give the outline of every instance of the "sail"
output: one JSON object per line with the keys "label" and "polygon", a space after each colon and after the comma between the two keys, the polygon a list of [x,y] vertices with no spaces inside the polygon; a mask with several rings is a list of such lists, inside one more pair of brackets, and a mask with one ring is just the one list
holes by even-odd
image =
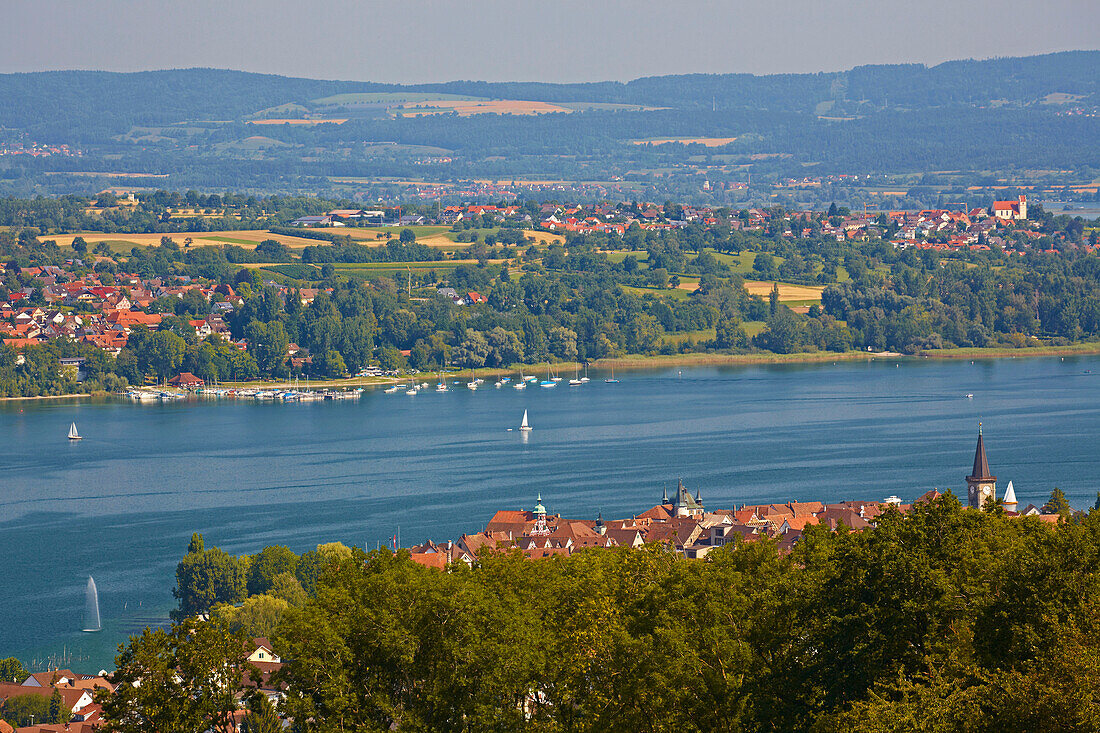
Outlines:
{"label": "sail", "polygon": [[83,630],[86,632],[97,632],[101,630],[101,622],[99,608],[97,587],[93,578],[89,576],[86,588],[86,604]]}
{"label": "sail", "polygon": [[529,427],[527,410],[525,410],[522,419],[521,424],[521,428]]}
{"label": "sail", "polygon": [[80,437],[76,428],[75,421],[71,425],[68,435],[69,439],[75,439]]}

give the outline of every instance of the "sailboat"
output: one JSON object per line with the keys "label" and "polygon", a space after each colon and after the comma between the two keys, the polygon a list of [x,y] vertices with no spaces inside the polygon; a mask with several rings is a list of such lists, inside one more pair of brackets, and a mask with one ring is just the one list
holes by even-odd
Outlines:
{"label": "sailboat", "polygon": [[619,380],[614,377],[614,368],[612,365],[611,370],[611,378],[605,379],[605,383],[614,384],[619,383]]}
{"label": "sailboat", "polygon": [[528,414],[526,408],[524,411],[519,430],[522,431],[531,431],[532,429],[528,421]]}
{"label": "sailboat", "polygon": [[588,376],[588,366],[589,365],[585,364],[585,374],[584,376],[580,378],[580,382],[585,383],[589,382],[590,380]]}
{"label": "sailboat", "polygon": [[75,422],[73,422],[68,433],[68,439],[71,441],[81,440],[83,438],[79,434],[76,427]]}
{"label": "sailboat", "polygon": [[519,380],[513,385],[512,385],[515,390],[522,390],[526,389],[527,384],[527,380],[525,376],[521,373]]}
{"label": "sailboat", "polygon": [[575,377],[569,380],[569,386],[579,386],[583,384],[580,378],[579,373],[579,364],[576,372]]}
{"label": "sailboat", "polygon": [[478,381],[475,376],[472,368],[471,371],[471,381],[466,384],[467,388],[473,391],[478,388]]}
{"label": "sailboat", "polygon": [[551,379],[550,374],[549,364],[547,367],[547,379],[541,382],[540,386],[544,388],[551,388],[556,387],[558,381],[560,381],[560,378]]}
{"label": "sailboat", "polygon": [[440,377],[441,381],[437,384],[436,391],[439,392],[447,392],[448,388],[446,383],[446,379],[444,374],[440,371]]}

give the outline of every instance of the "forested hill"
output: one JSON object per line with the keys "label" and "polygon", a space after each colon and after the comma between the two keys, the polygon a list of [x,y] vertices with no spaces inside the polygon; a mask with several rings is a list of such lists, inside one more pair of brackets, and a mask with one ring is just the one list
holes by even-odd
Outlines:
{"label": "forested hill", "polygon": [[66,140],[94,137],[97,133],[125,131],[136,125],[168,124],[188,120],[238,120],[256,111],[290,102],[313,99],[339,93],[387,91],[394,89],[394,85],[315,80],[214,69],[182,69],[126,73],[91,71],[59,71],[7,74],[0,75],[0,127],[24,131],[38,138]]}
{"label": "forested hill", "polygon": [[863,66],[840,72],[756,76],[751,74],[677,75],[643,78],[625,83],[609,82],[565,84],[458,81],[410,86],[354,81],[326,81],[211,69],[193,69],[122,73],[87,71],[59,71],[0,75],[0,127],[24,131],[39,137],[73,139],[79,131],[100,132],[192,120],[238,120],[263,110],[289,104],[311,107],[316,100],[338,94],[372,92],[429,92],[553,102],[617,103],[691,109],[795,111],[878,111],[885,108],[914,109],[952,105],[1031,105],[1053,94],[1073,95],[1086,104],[1100,104],[1100,51],[1074,51],[1038,56],[977,61],[953,61],[930,67],[915,64]]}
{"label": "forested hill", "polygon": [[483,96],[519,98],[553,102],[580,101],[652,105],[680,108],[759,109],[778,111],[812,111],[822,102],[870,104],[873,108],[942,106],[952,104],[1032,104],[1055,92],[1090,97],[1092,103],[1100,102],[1100,51],[1075,51],[1027,57],[953,61],[930,67],[918,64],[859,66],[847,71],[805,74],[783,74],[759,76],[748,74],[700,74],[647,77],[624,83],[611,82],[579,84],[456,82],[416,87],[423,90]]}

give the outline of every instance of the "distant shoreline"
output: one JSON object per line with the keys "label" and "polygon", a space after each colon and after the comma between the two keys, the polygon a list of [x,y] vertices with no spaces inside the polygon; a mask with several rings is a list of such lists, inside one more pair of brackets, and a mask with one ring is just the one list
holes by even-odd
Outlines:
{"label": "distant shoreline", "polygon": [[30,400],[47,400],[58,399],[75,398],[92,397],[93,393],[72,393],[74,394],[54,395],[28,396],[12,397],[0,397],[0,402]]}
{"label": "distant shoreline", "polygon": [[[589,368],[604,369],[618,368],[631,371],[681,367],[815,364],[842,361],[851,362],[884,359],[911,361],[926,359],[942,360],[1064,357],[1100,355],[1100,341],[1072,345],[1019,348],[964,348],[929,350],[910,355],[887,351],[881,352],[850,351],[846,352],[802,352],[789,354],[761,353],[732,354],[702,353],[651,356],[633,355],[600,359],[589,362]],[[418,374],[401,377],[354,377],[343,379],[309,380],[308,385],[311,389],[342,389],[364,387],[380,387],[439,378],[436,371],[423,371]],[[482,368],[473,370],[474,375],[481,378],[506,376],[521,373],[536,376],[547,370],[548,364],[543,363],[504,368]],[[301,381],[276,380],[237,383],[225,381],[218,386],[230,389],[267,389],[292,386],[299,388],[307,386]],[[24,397],[1,397],[0,402],[92,397],[93,393]],[[549,370],[560,375],[566,375],[577,370],[577,362],[549,363]],[[453,381],[461,381],[471,374],[470,369],[445,373]]]}

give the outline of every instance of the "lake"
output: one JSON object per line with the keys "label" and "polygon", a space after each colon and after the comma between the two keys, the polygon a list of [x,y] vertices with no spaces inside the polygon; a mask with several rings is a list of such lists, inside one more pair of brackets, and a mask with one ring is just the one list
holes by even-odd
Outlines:
{"label": "lake", "polygon": [[[605,384],[601,373],[583,387],[465,390],[410,396],[369,391],[358,401],[291,403],[201,400],[145,405],[108,398],[0,403],[0,657],[15,654],[28,663],[51,659],[85,672],[111,667],[116,646],[148,623],[162,623],[172,605],[173,570],[194,531],[232,553],[252,553],[269,544],[284,544],[300,552],[330,540],[372,548],[398,533],[403,545],[479,531],[498,508],[529,509],[540,491],[548,511],[572,517],[625,517],[652,507],[679,478],[711,508],[794,500],[881,499],[894,494],[909,502],[933,486],[965,494],[979,419],[984,422],[988,457],[1000,491],[1012,480],[1021,506],[1043,503],[1057,485],[1077,508],[1092,506],[1100,480],[1100,456],[1092,443],[1100,433],[1100,359],[1095,356],[964,361],[907,360],[618,372],[619,384]],[[97,582],[104,630],[96,634],[80,633],[88,574]],[[85,439],[70,445],[65,433],[74,419]],[[526,408],[534,429],[526,438],[516,428]]]}

